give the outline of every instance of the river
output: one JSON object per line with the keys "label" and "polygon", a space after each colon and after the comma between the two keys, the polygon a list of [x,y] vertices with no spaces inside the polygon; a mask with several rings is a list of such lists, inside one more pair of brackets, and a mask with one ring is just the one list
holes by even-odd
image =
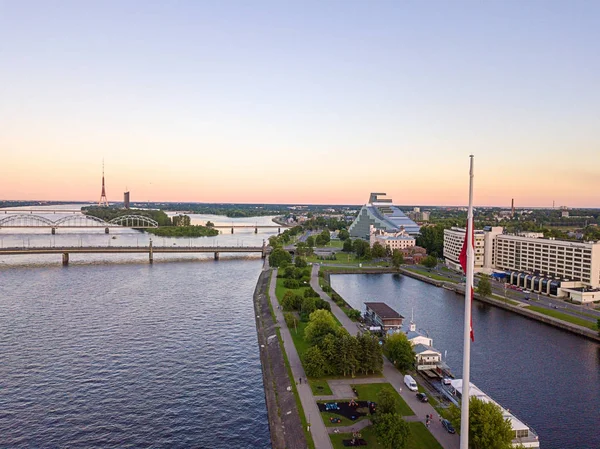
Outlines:
{"label": "river", "polygon": [[[183,255],[155,254],[154,265],[148,264],[147,256],[119,254],[71,255],[69,267],[61,267],[60,255],[0,257],[0,447],[125,447],[132,448],[155,447],[270,448],[270,440],[255,325],[252,295],[263,264],[259,256],[222,255],[217,263],[211,255]],[[0,235],[3,246],[73,245],[147,245],[147,234],[125,229],[113,230],[107,237],[102,229],[60,230],[52,237],[47,229],[16,231],[2,228]],[[254,234],[252,230],[241,232],[209,238],[185,239],[154,237],[155,244],[197,245],[228,244],[259,245],[274,232]],[[271,217],[260,217],[251,223],[271,224]],[[220,217],[225,224],[248,222]],[[194,221],[210,219],[205,216],[193,216]]]}
{"label": "river", "polygon": [[[600,345],[569,333],[500,309],[475,301],[473,305],[473,322],[475,341],[471,347],[471,381],[537,431],[543,449],[596,449],[600,447],[600,433],[597,428],[600,421]],[[447,350],[447,362],[458,379],[462,371],[462,347],[464,298],[452,292],[405,276],[388,274],[367,274],[363,275],[336,275],[331,277],[331,285],[352,307],[364,309],[363,303],[371,301],[385,302],[405,317],[407,327],[412,312],[418,329],[433,338],[433,345],[443,353]]]}

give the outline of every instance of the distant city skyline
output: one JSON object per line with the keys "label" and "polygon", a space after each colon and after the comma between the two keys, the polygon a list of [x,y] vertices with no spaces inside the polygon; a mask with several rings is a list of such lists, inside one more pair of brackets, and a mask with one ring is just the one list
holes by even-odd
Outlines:
{"label": "distant city skyline", "polygon": [[132,1],[92,2],[5,2],[0,5],[0,38],[5,43],[0,60],[0,199],[99,201],[102,158],[106,163],[106,191],[109,201],[121,201],[127,187],[133,202],[283,203],[296,204],[364,204],[372,191],[386,192],[398,204],[461,206],[468,202],[468,154],[475,154],[475,205],[510,207],[512,197],[518,207],[600,207],[600,89],[600,59],[599,1],[475,1],[284,2],[180,2],[176,4]]}

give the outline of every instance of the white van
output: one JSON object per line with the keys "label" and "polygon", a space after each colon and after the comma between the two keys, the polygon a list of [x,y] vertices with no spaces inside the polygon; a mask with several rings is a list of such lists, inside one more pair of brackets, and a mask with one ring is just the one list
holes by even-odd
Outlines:
{"label": "white van", "polygon": [[407,374],[407,375],[404,376],[404,382],[407,387],[412,391],[418,391],[418,389],[417,385],[415,381],[411,376]]}

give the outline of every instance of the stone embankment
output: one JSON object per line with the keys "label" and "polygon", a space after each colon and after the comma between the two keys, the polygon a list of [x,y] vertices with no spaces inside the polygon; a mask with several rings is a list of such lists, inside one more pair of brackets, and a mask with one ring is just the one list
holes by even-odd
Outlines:
{"label": "stone embankment", "polygon": [[[474,299],[521,315],[526,317],[567,331],[588,338],[600,343],[600,337],[596,331],[543,314],[536,312],[525,307],[515,305],[502,301],[487,297],[483,297],[475,293]],[[465,292],[464,287],[448,282],[438,281],[408,270],[400,269],[401,273],[413,278],[441,287],[451,290],[463,296]]]}
{"label": "stone embankment", "polygon": [[282,350],[277,333],[275,322],[272,316],[267,295],[271,270],[261,272],[254,294],[254,303],[257,331],[265,394],[271,438],[272,449],[282,449],[303,448],[307,447],[305,437],[294,397],[286,390],[292,383],[289,377]]}

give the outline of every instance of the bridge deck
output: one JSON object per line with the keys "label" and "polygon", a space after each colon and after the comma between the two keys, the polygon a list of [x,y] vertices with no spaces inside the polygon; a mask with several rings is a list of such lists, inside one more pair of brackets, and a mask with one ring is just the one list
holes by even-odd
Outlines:
{"label": "bridge deck", "polygon": [[[49,247],[27,248],[4,248],[0,249],[0,255],[33,254],[49,254],[72,253],[142,253],[146,254],[150,252],[149,246],[137,247],[122,247],[114,246],[112,247]],[[260,246],[254,247],[250,246],[242,247],[231,247],[215,246],[211,247],[205,246],[201,247],[169,246],[152,246],[152,253],[248,253],[268,251],[267,248]]]}

